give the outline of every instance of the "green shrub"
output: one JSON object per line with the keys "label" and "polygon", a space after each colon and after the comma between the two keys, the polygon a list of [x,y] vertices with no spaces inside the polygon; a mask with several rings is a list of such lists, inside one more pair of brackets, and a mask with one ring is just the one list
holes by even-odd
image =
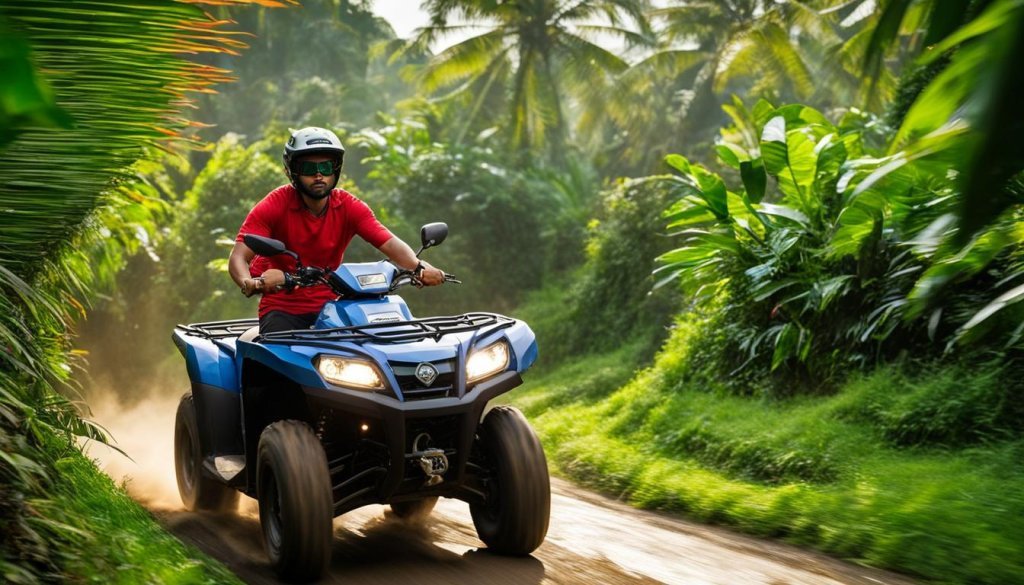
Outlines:
{"label": "green shrub", "polygon": [[158,524],[151,514],[75,449],[55,462],[55,468],[62,481],[53,487],[55,509],[63,510],[64,528],[72,538],[55,542],[54,551],[61,560],[63,580],[70,582],[99,582],[124,584],[145,583],[239,583],[238,579],[224,567],[190,546],[184,544]]}
{"label": "green shrub", "polygon": [[1016,439],[1024,435],[1024,403],[1019,399],[1024,391],[1024,373],[1019,363],[997,358],[988,360],[978,359],[972,363],[966,361],[952,366],[931,362],[916,366],[914,375],[908,375],[895,368],[885,368],[854,382],[838,413],[843,416],[867,422],[875,426],[887,440],[901,446],[930,445],[958,447]]}
{"label": "green shrub", "polygon": [[720,436],[702,420],[683,421],[679,428],[659,437],[658,447],[700,461],[703,465],[717,469],[735,476],[773,484],[800,482],[824,483],[834,481],[839,473],[824,457],[804,451],[779,449],[761,439]]}
{"label": "green shrub", "polygon": [[[554,308],[561,316],[538,326],[538,336],[549,341],[544,348],[549,358],[558,359],[578,353],[612,349],[633,338],[644,339],[647,344],[643,354],[652,355],[665,336],[664,316],[675,313],[679,300],[677,292],[668,288],[652,291],[654,283],[651,273],[655,266],[653,258],[670,247],[672,241],[649,230],[650,223],[659,221],[661,212],[671,199],[672,192],[663,181],[656,177],[640,180],[623,180],[603,193],[597,217],[591,222],[584,265],[569,279],[560,279],[552,286],[566,290],[559,300],[561,306]],[[564,283],[571,282],[571,289]]]}
{"label": "green shrub", "polygon": [[[700,521],[728,524],[749,533],[775,537],[864,563],[948,584],[1024,584],[1024,544],[1018,536],[1024,528],[1024,440],[999,433],[987,433],[1008,440],[975,442],[957,448],[905,447],[893,443],[865,406],[880,401],[922,416],[921,401],[902,402],[904,396],[952,393],[958,384],[973,396],[1019,393],[1019,372],[978,359],[957,364],[898,362],[840,386],[833,395],[780,398],[739,396],[693,381],[701,365],[692,358],[705,324],[693,314],[681,316],[655,363],[612,393],[597,380],[613,383],[631,369],[621,352],[580,356],[565,365],[542,371],[510,399],[525,409],[543,441],[550,462],[570,477],[642,507],[675,511]],[[573,394],[576,379],[586,391]]]}
{"label": "green shrub", "polygon": [[282,166],[262,152],[266,144],[242,145],[235,137],[227,137],[217,144],[212,156],[184,195],[168,194],[180,199],[170,202],[170,224],[152,240],[146,254],[137,253],[127,258],[125,264],[109,294],[97,300],[87,319],[80,324],[78,346],[88,354],[92,379],[130,399],[137,394],[138,381],[151,379],[155,367],[176,351],[168,338],[175,324],[188,322],[256,317],[258,299],[241,296],[227,272],[227,259],[239,228],[250,208],[271,190],[285,183]]}
{"label": "green shrub", "polygon": [[264,154],[265,143],[257,143],[246,146],[230,135],[219,142],[211,158],[196,177],[192,186],[176,210],[176,217],[167,239],[158,249],[161,260],[161,271],[157,284],[164,292],[164,300],[177,304],[176,319],[189,321],[237,318],[256,315],[256,303],[239,295],[227,272],[227,259],[241,224],[252,207],[272,190],[287,182],[281,163]]}
{"label": "green shrub", "polygon": [[447,222],[450,231],[446,242],[427,256],[430,262],[455,274],[465,283],[459,287],[445,287],[406,297],[413,305],[427,304],[430,312],[460,312],[468,310],[504,311],[515,305],[526,291],[537,288],[547,267],[546,257],[549,250],[548,222],[557,215],[556,200],[545,185],[506,165],[499,156],[484,148],[434,143],[425,125],[415,120],[401,120],[383,128],[363,131],[353,137],[353,143],[366,150],[369,156],[363,161],[371,167],[365,189],[407,230],[415,233],[415,238],[403,237],[412,244],[418,243],[418,226],[435,221]]}

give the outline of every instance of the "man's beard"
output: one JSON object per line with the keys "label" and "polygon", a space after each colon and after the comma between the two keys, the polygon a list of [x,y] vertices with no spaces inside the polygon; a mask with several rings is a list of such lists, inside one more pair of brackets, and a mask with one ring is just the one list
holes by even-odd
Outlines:
{"label": "man's beard", "polygon": [[327,182],[324,183],[326,187],[322,193],[316,193],[305,186],[300,179],[297,183],[298,190],[304,195],[316,200],[322,199],[328,196],[334,188]]}

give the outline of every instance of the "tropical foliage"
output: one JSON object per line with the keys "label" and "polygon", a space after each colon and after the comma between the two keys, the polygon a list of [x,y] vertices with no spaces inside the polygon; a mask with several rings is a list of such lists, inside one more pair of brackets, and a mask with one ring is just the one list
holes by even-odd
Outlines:
{"label": "tropical foliage", "polygon": [[351,130],[370,124],[378,111],[387,111],[412,92],[397,73],[404,62],[389,64],[387,59],[371,50],[374,45],[394,38],[390,26],[371,11],[371,2],[342,0],[306,0],[287,10],[276,10],[273,2],[260,7],[222,6],[213,9],[218,18],[234,20],[247,33],[243,38],[248,46],[243,55],[217,54],[208,56],[203,60],[218,67],[230,68],[236,81],[198,99],[195,119],[212,124],[200,134],[214,141],[228,132],[242,135],[251,143],[271,134],[279,141],[290,126],[295,128],[312,125]]}
{"label": "tropical foliage", "polygon": [[641,179],[622,180],[602,193],[589,221],[584,258],[579,267],[571,272],[571,278],[561,278],[548,283],[546,288],[558,298],[559,307],[556,319],[539,314],[536,322],[531,322],[542,338],[548,340],[544,349],[544,359],[559,361],[573,355],[611,350],[620,346],[623,339],[642,338],[645,342],[642,350],[652,354],[664,339],[664,315],[675,314],[681,301],[677,291],[668,287],[652,292],[654,281],[650,272],[658,266],[654,258],[670,248],[673,241],[650,229],[658,221],[662,211],[676,195],[660,176]]}
{"label": "tropical foliage", "polygon": [[[732,90],[770,98],[806,99],[814,93],[812,78],[813,62],[803,48],[810,38],[833,34],[822,15],[799,2],[779,3],[760,0],[735,0],[723,2],[671,2],[648,13],[658,32],[659,46],[624,72],[617,84],[618,91],[610,92],[593,106],[602,110],[604,101],[609,102],[608,112],[627,138],[623,145],[627,159],[644,162],[645,154],[651,150],[649,143],[630,143],[638,137],[653,138],[663,156],[667,148],[684,146],[679,135],[687,135],[689,145],[698,144],[709,138],[721,119],[718,111],[719,97]],[[815,38],[820,47],[836,40]],[[675,113],[666,125],[665,113]],[[636,108],[638,100],[646,106]]]}
{"label": "tropical foliage", "polygon": [[[938,66],[938,72],[921,90],[908,108],[890,147],[892,172],[899,172],[903,165],[915,166],[936,175],[946,168],[956,169],[952,187],[957,195],[930,231],[937,263],[919,283],[914,295],[921,305],[933,302],[950,285],[979,272],[1012,237],[1024,197],[1022,178],[1024,151],[1019,138],[1024,125],[1015,103],[1024,86],[1015,68],[1024,54],[1024,8],[1017,2],[998,0],[990,2],[920,2],[930,10],[925,36],[934,43],[918,58],[922,66]],[[893,24],[912,18],[913,3],[891,2],[880,17]],[[1015,288],[993,302],[975,324],[1023,298],[1022,291]],[[870,57],[876,59],[894,34],[880,25]],[[1012,280],[1023,276],[1015,269]]]}
{"label": "tropical foliage", "polygon": [[[88,353],[92,379],[126,398],[137,392],[138,380],[151,378],[156,367],[164,361],[170,348],[164,343],[138,343],[138,339],[164,340],[167,332],[178,323],[237,318],[253,312],[255,303],[239,294],[227,273],[227,259],[242,218],[262,196],[286,180],[278,163],[265,152],[267,143],[256,143],[247,147],[239,144],[237,136],[228,135],[217,143],[208,162],[197,175],[182,168],[190,187],[181,195],[162,194],[158,200],[162,202],[161,229],[149,238],[147,253],[134,255],[121,264],[116,287],[109,288],[108,299],[91,308],[89,318],[78,326],[79,341],[77,345]],[[170,165],[166,160],[163,167],[148,169],[145,179],[156,182],[170,178],[160,176],[158,169]],[[120,356],[133,355],[129,362],[124,362]]]}
{"label": "tropical foliage", "polygon": [[0,394],[0,504],[4,509],[2,580],[25,583],[62,573],[61,555],[46,545],[48,541],[69,543],[79,534],[60,520],[60,512],[51,510],[45,495],[47,482],[54,480],[54,459],[73,444],[74,435],[103,440],[103,432],[82,418],[78,407],[56,389],[73,380],[68,362],[68,331],[102,280],[110,281],[125,256],[149,240],[153,218],[161,206],[152,202],[156,187],[133,181],[128,166],[142,156],[145,148],[168,148],[174,144],[187,144],[189,121],[181,115],[191,92],[201,92],[226,79],[226,71],[184,60],[181,53],[232,52],[242,44],[222,30],[226,23],[217,21],[193,4],[169,2],[124,2],[113,11],[107,2],[41,2],[5,4],[0,8],[5,77],[0,89],[0,208],[0,230],[4,238],[0,254]]}
{"label": "tropical foliage", "polygon": [[[936,255],[937,224],[956,206],[959,195],[948,174],[915,166],[891,169],[908,155],[879,156],[864,141],[864,118],[850,113],[836,126],[814,109],[798,105],[775,108],[761,100],[748,113],[739,102],[729,109],[736,122],[724,132],[717,156],[739,176],[740,186],[730,189],[722,177],[675,154],[667,162],[681,174],[671,179],[679,199],[667,213],[670,229],[687,243],[661,256],[669,279],[678,277],[705,302],[720,303],[720,321],[715,328],[728,368],[725,373],[756,363],[766,370],[786,369],[813,384],[832,379],[851,366],[869,366],[910,348],[922,356],[964,337],[988,314],[983,304],[1009,290],[1022,242],[1016,222],[1006,220],[975,241],[962,256],[952,260]],[[939,301],[929,292],[941,278],[959,280]],[[1014,343],[1021,332],[1011,329],[1004,338]]]}
{"label": "tropical foliage", "polygon": [[[91,209],[96,207],[112,178],[141,156],[141,145],[187,142],[186,129],[191,123],[181,115],[190,93],[208,91],[213,84],[226,80],[227,70],[196,64],[181,58],[181,52],[233,52],[242,43],[218,29],[219,24],[194,5],[170,3],[155,12],[145,3],[125,5],[120,12],[107,12],[105,3],[80,2],[70,12],[62,1],[6,4],[0,13],[16,36],[35,49],[31,61],[41,70],[47,71],[56,103],[73,123],[73,128],[34,128],[21,134],[17,142],[8,146],[0,160],[0,199],[4,208],[18,210],[0,217],[0,229],[16,243],[4,249],[3,264],[19,275],[31,278],[42,268],[39,259],[56,255]],[[36,22],[53,22],[45,27]]]}
{"label": "tropical foliage", "polygon": [[546,271],[563,268],[552,263],[572,257],[559,247],[569,245],[554,228],[562,216],[563,191],[552,190],[534,175],[512,168],[488,149],[434,142],[426,125],[419,119],[390,120],[388,125],[359,133],[352,140],[368,154],[364,161],[370,169],[364,187],[380,205],[399,233],[417,234],[420,225],[442,220],[449,224],[450,234],[443,247],[431,251],[431,261],[463,277],[464,286],[438,291],[425,291],[438,298],[433,309],[447,312],[471,307],[482,311],[486,307],[508,309],[520,299],[523,291],[537,288]]}
{"label": "tropical foliage", "polygon": [[[795,364],[811,383],[830,379],[851,362],[864,367],[912,347],[920,355],[992,334],[1007,344],[1018,344],[1022,334],[1014,304],[1022,299],[1019,177],[1024,165],[1019,146],[1007,141],[1021,118],[1001,109],[1015,87],[1009,73],[1021,45],[1015,34],[1023,13],[1015,2],[991,2],[971,21],[969,3],[893,2],[883,5],[863,51],[868,67],[877,73],[886,44],[892,44],[906,23],[925,21],[923,67],[944,58],[882,148],[872,148],[864,130],[881,124],[850,111],[836,127],[815,110],[797,105],[776,109],[761,101],[748,113],[739,102],[726,108],[735,124],[724,132],[717,149],[720,161],[737,172],[742,188],[729,191],[723,178],[676,155],[667,160],[678,172],[679,201],[669,212],[670,227],[688,240],[686,245],[663,256],[670,279],[680,275],[692,289],[721,304],[721,326],[716,329],[724,354],[739,356],[729,369],[759,362],[772,371]],[[1012,310],[1013,318],[999,322],[992,316]],[[982,67],[981,59],[996,59],[994,67]]]}
{"label": "tropical foliage", "polygon": [[[412,243],[422,222],[447,220],[452,236],[429,258],[467,283],[407,294],[416,314],[473,310],[524,311],[540,335],[546,366],[574,383],[543,399],[549,405],[619,394],[555,420],[551,438],[576,436],[558,421],[601,415],[585,436],[599,446],[607,433],[653,445],[653,452],[771,485],[803,482],[799,498],[815,511],[816,487],[841,484],[851,464],[832,461],[833,421],[852,434],[840,449],[883,469],[877,449],[978,446],[984,460],[1005,461],[984,449],[1020,438],[1017,377],[1024,316],[1021,117],[1014,101],[1024,90],[1015,66],[1024,58],[1024,10],[1019,0],[759,0],[687,1],[428,0],[429,24],[401,40],[366,0],[168,0],[70,3],[45,0],[0,6],[0,275],[0,542],[0,575],[10,581],[61,571],[62,556],[47,557],[42,541],[71,542],[72,532],[26,506],[58,473],[51,461],[78,436],[103,437],[56,388],[80,376],[68,360],[68,328],[89,313],[79,330],[95,364],[133,353],[114,386],[128,387],[171,353],[165,332],[174,321],[251,316],[256,302],[238,295],[223,270],[229,244],[248,207],[283,180],[277,160],[288,128],[313,124],[335,128],[349,147],[343,185],[368,201],[389,228]],[[836,404],[811,439],[786,426],[796,448],[774,435],[751,440],[731,412],[760,412],[735,395],[714,404],[706,388],[748,393],[830,392]],[[901,381],[891,396],[877,383],[846,398],[844,381],[858,368],[879,379],[917,359],[966,377],[967,365],[982,353],[992,374],[966,383]],[[836,547],[810,530],[781,521],[764,529],[791,531],[807,543],[920,572],[921,564],[890,547]],[[704,496],[670,478],[690,512],[742,522],[732,507],[707,507]],[[779,516],[789,503],[744,484],[742,491],[771,502]],[[667,337],[654,369],[626,382]],[[595,463],[622,490],[617,461]],[[870,539],[852,511],[843,532]],[[356,245],[348,259],[377,259],[377,251]],[[555,459],[585,467],[591,453]],[[1010,575],[1012,562],[978,578]],[[971,548],[983,553],[984,529]]]}
{"label": "tropical foliage", "polygon": [[[481,32],[446,49],[430,60],[416,75],[419,85],[430,92],[442,89],[467,97],[463,127],[456,136],[457,143],[472,129],[483,130],[493,125],[493,107],[486,106],[496,94],[509,142],[513,148],[523,151],[528,148],[561,158],[571,127],[568,112],[570,99],[584,97],[607,78],[625,70],[628,65],[616,52],[598,44],[597,39],[601,35],[629,46],[650,43],[650,36],[643,11],[644,3],[633,0],[582,2],[559,0],[488,2],[430,0],[423,5],[432,19],[405,47],[402,54],[421,54],[452,33],[470,30]],[[481,120],[492,120],[481,127]]]}
{"label": "tropical foliage", "polygon": [[[720,2],[688,1],[665,2],[647,13],[655,33],[656,45],[637,52],[638,58],[602,91],[593,93],[581,104],[580,123],[591,127],[585,136],[625,173],[648,172],[670,151],[698,156],[713,139],[719,125],[728,121],[719,111],[731,93],[782,103],[797,101],[812,103],[822,109],[858,104],[878,113],[889,103],[896,88],[892,68],[880,66],[870,88],[862,82],[861,74],[866,42],[875,22],[871,5],[857,2],[768,2],[760,0],[730,0]],[[899,63],[904,52],[895,51],[888,63]]]}

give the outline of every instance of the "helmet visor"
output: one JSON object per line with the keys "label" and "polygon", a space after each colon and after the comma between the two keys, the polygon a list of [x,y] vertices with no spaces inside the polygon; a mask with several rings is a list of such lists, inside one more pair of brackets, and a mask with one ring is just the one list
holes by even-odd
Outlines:
{"label": "helmet visor", "polygon": [[318,174],[326,176],[333,175],[335,172],[335,165],[334,161],[326,161],[317,162],[309,161],[302,161],[296,164],[298,173],[303,176],[314,176]]}

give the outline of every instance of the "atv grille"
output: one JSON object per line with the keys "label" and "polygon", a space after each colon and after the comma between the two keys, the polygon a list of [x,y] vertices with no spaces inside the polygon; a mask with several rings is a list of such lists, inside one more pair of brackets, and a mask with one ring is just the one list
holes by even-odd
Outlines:
{"label": "atv grille", "polygon": [[[412,418],[406,420],[406,430],[407,452],[411,453],[417,446],[420,450],[431,448],[441,449],[447,452],[454,452],[461,431],[462,415],[449,415],[447,416],[418,419]],[[423,434],[428,435],[430,440],[415,446],[416,438]]]}
{"label": "atv grille", "polygon": [[416,376],[416,371],[420,363],[402,362],[390,362],[402,395],[405,401],[413,401],[442,398],[456,396],[456,385],[455,360],[442,360],[428,363],[436,369],[438,375],[427,385]]}

